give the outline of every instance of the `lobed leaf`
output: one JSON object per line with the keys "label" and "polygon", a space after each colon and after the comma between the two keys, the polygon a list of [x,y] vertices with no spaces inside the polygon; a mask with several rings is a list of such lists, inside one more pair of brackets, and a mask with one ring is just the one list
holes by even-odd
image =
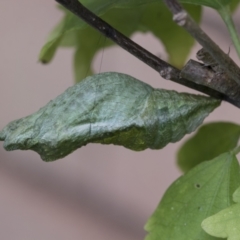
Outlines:
{"label": "lobed leaf", "polygon": [[[100,16],[118,30],[129,37],[134,33],[138,31],[143,32],[150,31],[163,43],[169,56],[169,61],[174,65],[178,67],[182,67],[195,41],[180,27],[172,21],[172,15],[161,1],[132,1],[106,1],[105,2],[101,1],[86,2],[86,6],[96,14]],[[99,38],[100,33],[88,26],[81,20],[68,11],[65,11],[65,16],[60,24],[54,30],[40,52],[40,61],[47,63],[51,61],[58,47],[65,46],[70,46],[76,48],[75,61],[76,78],[78,81],[87,75],[86,73],[96,52],[103,47],[107,47],[115,44],[108,40],[106,44],[98,44],[97,41]],[[201,11],[200,6],[188,5],[186,7],[189,12],[198,23],[200,21]]]}
{"label": "lobed leaf", "polygon": [[202,228],[209,234],[213,236],[222,238],[226,238],[229,240],[240,240],[240,189],[239,187],[233,195],[234,196],[233,200],[238,204],[234,204],[227,208],[210,217],[209,217],[202,222]]}
{"label": "lobed leaf", "polygon": [[212,159],[216,157],[222,153],[229,151],[233,149],[237,146],[239,140],[240,134],[240,126],[236,124],[227,122],[218,122],[214,123],[211,123],[203,125],[194,136],[187,140],[179,150],[177,154],[177,161],[178,165],[183,172],[189,171],[192,168],[204,161]]}
{"label": "lobed leaf", "polygon": [[[74,32],[75,36],[74,36],[77,42],[74,61],[74,65],[76,81],[79,81],[83,79],[88,75],[92,75],[93,71],[91,67],[92,62],[95,55],[98,51],[104,48],[107,48],[114,45],[112,41],[103,36],[97,31],[90,27],[80,30]],[[104,20],[107,22],[111,22],[111,24],[126,35],[128,36],[132,35],[139,25],[139,19],[141,15],[141,8],[138,12],[132,9],[124,9],[124,19],[122,9],[113,9],[104,15]]]}
{"label": "lobed leaf", "polygon": [[240,178],[239,171],[239,165],[236,157],[229,153],[225,153],[210,161],[204,162],[190,170],[189,172],[182,176],[173,183],[166,192],[157,208],[146,224],[145,228],[149,234],[147,235],[146,240],[157,240],[161,239],[176,240],[184,240],[188,239],[197,240],[214,240],[215,238],[210,236],[203,231],[201,227],[201,222],[207,217],[231,205],[233,201],[232,201],[231,197],[234,191],[239,185]]}
{"label": "lobed leaf", "polygon": [[20,149],[25,150],[30,149],[38,152],[43,160],[50,161],[64,157],[76,149],[91,142],[96,143],[121,145],[127,148],[138,151],[148,148],[156,149],[160,149],[170,142],[175,142],[181,139],[184,135],[193,131],[201,124],[205,117],[219,105],[220,101],[208,97],[159,89],[155,89],[148,85],[128,75],[117,73],[104,73],[89,77],[68,89],[62,94],[35,113],[24,118],[9,123],[0,133],[0,140],[4,140],[4,146],[6,150],[11,150]]}
{"label": "lobed leaf", "polygon": [[[131,11],[133,15],[125,26],[126,27],[131,26],[135,27],[134,31],[126,34],[129,38],[133,32],[146,30],[151,31],[163,42],[169,55],[169,61],[176,66],[182,66],[194,42],[194,40],[185,32],[175,24],[169,16],[171,15],[163,3],[158,0],[91,0],[93,1],[83,0],[82,3],[97,15],[107,19],[110,24],[116,22],[113,13],[110,19],[106,16],[113,11],[118,12],[116,16],[121,16],[122,20],[127,19],[128,15],[127,11]],[[84,32],[79,39],[79,34],[74,32],[86,28],[87,24],[69,12],[65,11],[65,15],[62,21],[57,26],[49,36],[48,40],[41,50],[39,58],[43,63],[47,63],[51,61],[58,47],[62,46],[66,46],[66,42],[70,41],[71,42],[70,46],[74,46],[78,49],[79,40],[86,38]],[[197,22],[200,22],[201,8],[195,5],[204,5],[218,10],[229,5],[233,12],[239,4],[239,0],[181,0],[180,3],[188,3],[184,6]],[[116,25],[114,26],[125,34],[125,29],[121,27],[121,21],[119,21],[120,26]],[[141,16],[145,14],[145,21],[141,21]],[[135,20],[139,20],[139,26],[136,25]],[[134,18],[137,13],[139,17]],[[145,13],[143,13],[143,9],[146,9]],[[91,48],[96,48],[93,44]],[[163,24],[159,23],[161,19]],[[121,11],[123,7],[125,11]]]}

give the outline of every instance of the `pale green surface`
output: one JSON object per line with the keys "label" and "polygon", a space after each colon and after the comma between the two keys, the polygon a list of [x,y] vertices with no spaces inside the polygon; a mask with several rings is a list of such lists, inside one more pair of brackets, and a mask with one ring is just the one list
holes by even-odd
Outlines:
{"label": "pale green surface", "polygon": [[240,188],[239,188],[234,192],[233,197],[233,199],[236,203],[225,209],[210,217],[209,217],[202,222],[202,228],[209,234],[213,236],[224,238],[226,238],[229,240],[240,240]]}
{"label": "pale green surface", "polygon": [[239,165],[237,159],[229,153],[225,153],[212,160],[202,163],[175,181],[166,192],[157,208],[146,224],[145,228],[149,233],[146,238],[146,240],[210,240],[218,239],[207,235],[201,228],[201,222],[207,217],[231,205],[233,202],[231,197],[234,191],[239,185],[240,180],[239,169]]}
{"label": "pale green surface", "polygon": [[231,3],[231,0],[184,0],[185,3],[196,4],[207,6],[215,9],[219,9]]}
{"label": "pale green surface", "polygon": [[[240,203],[240,187],[234,192],[233,197],[233,201],[237,203]],[[240,183],[239,184],[240,186]]]}
{"label": "pale green surface", "polygon": [[223,8],[218,10],[218,11],[225,23],[227,27],[229,32],[234,45],[237,52],[239,59],[240,57],[240,41],[239,36],[236,30],[236,28],[231,15],[230,8],[228,7],[223,7]]}
{"label": "pale green surface", "polygon": [[64,157],[76,149],[90,142],[121,145],[133,150],[139,151],[147,148],[158,149],[162,148],[170,142],[175,142],[181,139],[184,135],[193,131],[200,125],[206,116],[218,106],[220,102],[214,99],[203,96],[164,90],[154,89],[150,86],[128,75],[117,73],[102,73],[88,78],[73,86],[66,90],[66,91],[37,112],[24,118],[9,123],[0,133],[0,140],[4,140],[4,146],[6,150],[24,149],[22,150],[30,149],[39,153],[42,159],[49,161]]}
{"label": "pale green surface", "polygon": [[240,126],[236,124],[228,122],[217,122],[213,123],[209,123],[201,126],[195,135],[186,141],[179,150],[177,154],[177,162],[179,166],[183,172],[189,171],[190,169],[204,161],[213,159],[222,153],[232,150],[237,146],[239,140],[240,134]]}
{"label": "pale green surface", "polygon": [[[191,36],[175,23],[172,19],[172,15],[166,7],[161,1],[113,1],[106,0],[104,1],[94,1],[85,5],[95,13],[103,18],[107,22],[124,34],[129,37],[134,33],[138,31],[143,32],[151,31],[156,37],[160,39],[164,45],[169,56],[169,61],[174,65],[178,67],[182,67],[194,43],[194,41]],[[42,62],[47,63],[51,61],[58,47],[63,46],[71,46],[76,49],[75,60],[75,74],[78,81],[85,78],[93,58],[97,51],[103,47],[107,47],[114,44],[108,39],[104,45],[102,40],[99,45],[99,39],[100,33],[88,26],[84,22],[67,11],[64,18],[50,35],[46,43],[42,49],[39,57]],[[201,6],[187,5],[186,8],[196,21],[199,22],[201,14]],[[159,54],[159,50],[156,49],[155,54]],[[125,9],[119,8],[117,7],[125,7]]]}

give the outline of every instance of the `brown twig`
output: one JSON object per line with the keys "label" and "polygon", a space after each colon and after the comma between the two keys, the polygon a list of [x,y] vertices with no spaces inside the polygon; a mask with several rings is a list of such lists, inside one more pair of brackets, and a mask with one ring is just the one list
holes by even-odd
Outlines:
{"label": "brown twig", "polygon": [[165,3],[173,15],[173,19],[177,24],[185,29],[190,34],[191,34],[194,39],[199,42],[202,46],[222,68],[226,72],[228,76],[234,80],[239,86],[240,84],[240,69],[237,65],[228,55],[224,53],[214,41],[208,36],[180,5],[177,0],[164,0]]}
{"label": "brown twig", "polygon": [[229,102],[238,107],[240,107],[240,103],[227,95],[217,91],[208,86],[200,85],[190,80],[180,77],[181,71],[168,63],[160,59],[125,36],[111,26],[86,8],[77,0],[55,0],[62,5],[67,9],[79,17],[87,23],[99,31],[104,35],[113,41],[121,47],[151,67],[158,72],[164,79],[173,81],[180,84],[208,95],[218,99],[221,99]]}
{"label": "brown twig", "polygon": [[59,3],[93,27],[99,31],[108,38],[109,38],[124,49],[131,53],[133,55],[141,60],[145,63],[159,72],[163,78],[167,79],[171,78],[172,79],[177,79],[179,74],[178,68],[177,69],[166,62],[160,59],[125,36],[111,26],[100,18],[98,17],[86,8],[77,0],[55,0]]}
{"label": "brown twig", "polygon": [[229,78],[227,74],[223,72],[217,72],[219,73],[214,72],[211,68],[207,67],[206,67],[202,64],[193,60],[189,60],[182,70],[180,76],[196,83],[202,85],[210,87],[215,90],[229,96],[233,99],[240,104],[240,87],[235,81],[230,78]]}

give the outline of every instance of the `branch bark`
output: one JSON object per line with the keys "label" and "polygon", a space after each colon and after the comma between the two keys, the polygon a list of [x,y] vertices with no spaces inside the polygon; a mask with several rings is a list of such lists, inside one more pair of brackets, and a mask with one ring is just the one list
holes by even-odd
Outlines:
{"label": "branch bark", "polygon": [[62,5],[70,11],[79,17],[94,28],[101,32],[105,36],[113,41],[127,51],[151,67],[160,73],[161,76],[166,79],[178,79],[179,71],[177,69],[166,62],[160,59],[125,36],[93,13],[86,8],[77,0],[55,0]]}
{"label": "branch bark", "polygon": [[186,78],[198,84],[210,87],[215,90],[229,96],[236,101],[240,106],[240,86],[234,81],[230,78],[228,76],[226,73],[218,73],[214,72],[211,68],[206,67],[202,64],[198,62],[193,60],[189,60],[182,70],[180,75],[182,78]]}
{"label": "branch bark", "polygon": [[151,67],[159,73],[164,79],[173,81],[180,84],[210,96],[219,99],[224,100],[240,108],[240,103],[233,98],[208,86],[201,85],[192,81],[187,79],[180,76],[181,71],[170,64],[160,59],[125,36],[86,8],[77,0],[55,0],[60,4],[80,18],[107,37],[113,41],[118,45]]}
{"label": "branch bark", "polygon": [[209,37],[187,13],[178,2],[177,0],[164,0],[164,1],[166,5],[172,13],[173,15],[173,19],[178,25],[182,27],[195,39],[199,42],[202,46],[212,57],[225,71],[229,77],[233,79],[239,86],[240,84],[240,69],[237,65],[228,55],[224,53],[214,41]]}

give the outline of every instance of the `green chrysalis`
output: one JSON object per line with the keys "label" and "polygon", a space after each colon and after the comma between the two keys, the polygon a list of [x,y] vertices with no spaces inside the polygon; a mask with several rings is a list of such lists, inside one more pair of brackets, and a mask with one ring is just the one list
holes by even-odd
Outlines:
{"label": "green chrysalis", "polygon": [[199,126],[207,115],[220,104],[220,101],[208,97],[153,88],[147,84],[127,75],[118,73],[110,73],[103,73],[89,77],[69,88],[63,93],[55,99],[51,101],[37,112],[24,118],[9,123],[0,133],[0,140],[5,141],[4,146],[6,150],[11,150],[20,149],[25,150],[30,149],[38,152],[43,160],[50,161],[62,158],[78,148],[91,142],[96,143],[121,145],[127,148],[138,151],[148,148],[155,149],[160,149],[170,142],[175,142],[181,139],[184,135],[193,131]]}

